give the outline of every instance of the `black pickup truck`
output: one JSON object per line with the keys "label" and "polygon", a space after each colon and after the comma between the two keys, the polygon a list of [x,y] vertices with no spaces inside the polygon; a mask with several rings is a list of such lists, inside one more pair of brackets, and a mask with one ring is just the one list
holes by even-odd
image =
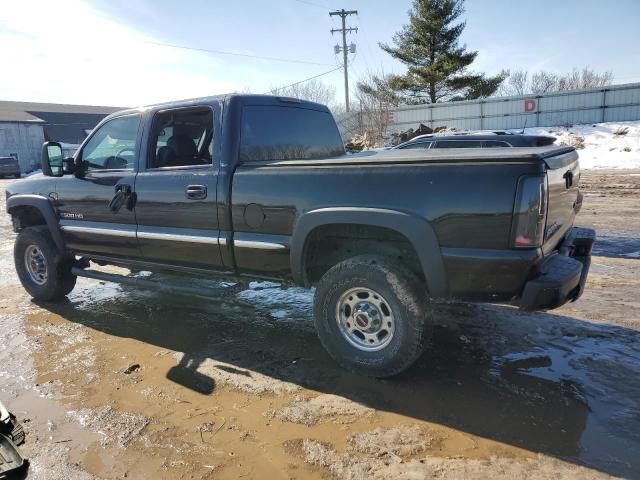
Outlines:
{"label": "black pickup truck", "polygon": [[429,324],[425,321],[431,300],[446,299],[514,304],[527,311],[553,309],[582,295],[596,232],[572,227],[581,204],[579,159],[573,148],[557,146],[499,149],[395,150],[346,155],[335,121],[325,106],[294,99],[253,95],[230,95],[163,104],[115,113],[98,124],[72,159],[63,159],[60,144],[49,142],[43,146],[43,173],[14,183],[7,188],[7,208],[16,231],[15,266],[24,287],[35,299],[53,302],[72,291],[78,275],[146,285],[152,281],[91,270],[91,264],[124,266],[134,270],[171,270],[190,274],[273,279],[315,288],[314,319],[321,342],[335,359],[346,368],[377,377],[391,376],[410,366],[421,353]]}

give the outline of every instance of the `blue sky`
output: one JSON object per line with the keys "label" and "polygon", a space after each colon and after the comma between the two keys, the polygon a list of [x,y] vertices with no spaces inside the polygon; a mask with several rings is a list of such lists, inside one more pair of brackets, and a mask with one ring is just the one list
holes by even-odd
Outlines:
{"label": "blue sky", "polygon": [[[349,17],[349,25],[360,29],[348,39],[357,44],[358,53],[350,58],[352,85],[369,71],[402,72],[404,68],[379,49],[378,41],[388,42],[406,21],[410,0],[274,0],[270,1],[140,0],[5,0],[0,25],[4,71],[0,78],[0,99],[128,106],[173,99],[244,90],[263,93],[275,86],[287,84],[330,70],[341,61],[332,51],[339,38],[328,31],[339,26],[339,20],[327,14],[334,8],[358,9],[360,15]],[[504,68],[546,69],[559,72],[587,65],[595,69],[613,71],[615,84],[640,81],[640,0],[569,0],[563,1],[467,0],[464,18],[468,24],[461,41],[480,53],[472,69],[493,74]],[[165,47],[161,43],[233,52],[249,55],[299,60],[312,63],[286,62]],[[342,73],[338,71],[321,78],[336,88],[337,100],[343,97]]]}

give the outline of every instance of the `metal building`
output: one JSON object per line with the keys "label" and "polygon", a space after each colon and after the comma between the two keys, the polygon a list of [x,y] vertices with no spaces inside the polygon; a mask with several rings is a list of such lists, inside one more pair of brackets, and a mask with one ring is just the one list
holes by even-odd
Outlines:
{"label": "metal building", "polygon": [[120,108],[110,107],[74,105],[4,101],[0,101],[0,157],[7,156],[13,156],[18,159],[23,173],[38,169],[40,164],[42,142],[47,141],[57,141],[62,143],[67,152],[72,152],[78,146],[101,119]]}
{"label": "metal building", "polygon": [[488,98],[479,100],[439,103],[426,105],[404,106],[393,109],[390,113],[388,133],[405,131],[423,124],[431,128],[443,126],[460,130],[509,129],[528,127],[542,127],[562,125],[640,120],[640,83],[634,83],[590,89],[556,92],[539,95]]}

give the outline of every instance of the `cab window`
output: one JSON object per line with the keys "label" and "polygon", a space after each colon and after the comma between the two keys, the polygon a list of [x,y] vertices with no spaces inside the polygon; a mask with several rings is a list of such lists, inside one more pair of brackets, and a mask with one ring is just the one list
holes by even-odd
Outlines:
{"label": "cab window", "polygon": [[480,148],[482,145],[482,141],[472,140],[442,140],[436,142],[434,148]]}
{"label": "cab window", "polygon": [[102,125],[92,136],[84,147],[81,153],[81,159],[86,170],[93,171],[133,169],[135,165],[137,156],[137,139],[140,122],[140,115],[136,114],[115,118]]}
{"label": "cab window", "polygon": [[404,146],[399,147],[399,149],[429,149],[432,143],[432,142],[428,141],[426,142],[417,142],[408,144]]}
{"label": "cab window", "polygon": [[329,112],[305,108],[276,106],[247,106],[243,109],[241,133],[240,156],[241,161],[286,160],[306,160],[326,158],[344,154],[344,146],[334,119]]}
{"label": "cab window", "polygon": [[495,148],[506,147],[510,147],[511,145],[506,142],[502,141],[485,141],[484,143],[484,147],[487,148]]}
{"label": "cab window", "polygon": [[149,153],[148,168],[182,167],[210,165],[212,161],[213,137],[213,111],[207,107],[198,108],[168,110],[157,113],[154,119],[151,135],[151,147]]}

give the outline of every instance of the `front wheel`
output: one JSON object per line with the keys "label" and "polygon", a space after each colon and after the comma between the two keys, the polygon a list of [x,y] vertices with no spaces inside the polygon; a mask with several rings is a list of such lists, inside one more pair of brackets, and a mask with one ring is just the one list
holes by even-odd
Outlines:
{"label": "front wheel", "polygon": [[314,320],[320,340],[331,356],[343,367],[354,372],[380,378],[396,375],[412,365],[422,352],[427,304],[425,287],[411,271],[394,261],[381,256],[363,255],[342,262],[331,268],[321,279],[317,286],[314,301]]}
{"label": "front wheel", "polygon": [[27,227],[19,233],[14,246],[14,259],[16,271],[23,286],[33,298],[43,301],[52,301],[60,299],[72,291],[75,285],[77,277],[71,273],[71,259],[66,256],[59,254],[47,228],[43,226]]}

